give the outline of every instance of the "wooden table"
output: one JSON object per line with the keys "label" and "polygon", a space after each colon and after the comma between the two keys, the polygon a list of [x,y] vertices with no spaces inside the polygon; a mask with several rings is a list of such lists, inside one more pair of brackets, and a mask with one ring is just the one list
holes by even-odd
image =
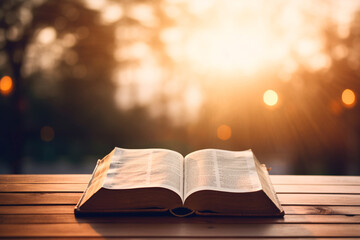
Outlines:
{"label": "wooden table", "polygon": [[178,218],[171,216],[113,216],[74,218],[73,210],[88,182],[90,175],[0,175],[0,238],[44,238],[72,239],[88,237],[94,239],[109,237],[128,238],[175,238],[179,239],[200,238],[267,238],[272,239],[283,238],[336,238],[340,239],[360,237],[360,177],[356,176],[270,176],[286,213],[285,218],[246,218],[224,217],[200,217]]}

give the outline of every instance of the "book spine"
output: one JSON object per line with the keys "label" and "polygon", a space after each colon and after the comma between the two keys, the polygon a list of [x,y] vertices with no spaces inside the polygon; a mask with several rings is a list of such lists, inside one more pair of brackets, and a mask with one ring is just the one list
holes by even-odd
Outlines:
{"label": "book spine", "polygon": [[177,217],[186,217],[194,214],[195,212],[196,211],[185,207],[177,207],[179,208],[169,209],[169,212],[173,215]]}

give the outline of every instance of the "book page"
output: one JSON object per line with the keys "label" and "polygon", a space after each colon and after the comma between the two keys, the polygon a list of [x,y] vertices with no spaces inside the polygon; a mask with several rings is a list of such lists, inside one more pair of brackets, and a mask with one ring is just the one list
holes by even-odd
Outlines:
{"label": "book page", "polygon": [[126,149],[116,148],[114,155],[112,158],[107,175],[105,179],[103,187],[109,189],[126,189],[137,188],[160,187],[169,189],[177,193],[182,199],[183,187],[183,159],[182,155],[176,152],[164,149]]}
{"label": "book page", "polygon": [[185,157],[184,199],[194,192],[202,190],[213,190],[233,192],[249,192],[256,191],[261,189],[261,184],[257,173],[252,150],[242,151],[230,151],[211,149],[207,149],[205,150],[201,150],[191,153]]}
{"label": "book page", "polygon": [[79,207],[85,202],[95,193],[102,187],[110,162],[109,162],[112,155],[112,153],[110,153],[101,160],[98,160],[88,185],[82,196],[79,201],[78,206]]}

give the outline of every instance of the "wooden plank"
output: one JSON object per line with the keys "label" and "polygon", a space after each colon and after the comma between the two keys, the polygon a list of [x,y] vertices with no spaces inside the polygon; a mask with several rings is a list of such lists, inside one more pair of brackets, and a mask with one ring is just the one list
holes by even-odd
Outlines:
{"label": "wooden plank", "polygon": [[[199,240],[199,237],[185,237],[187,238],[179,237],[173,237],[169,238],[165,237],[166,238],[161,238],[161,240],[175,240],[173,239],[180,240]],[[344,240],[343,236],[338,238],[336,237],[326,238],[320,237],[322,238],[316,237],[306,237],[306,239],[313,240],[311,239],[330,240]],[[108,239],[110,238],[100,237],[87,237],[86,240],[93,240]],[[66,237],[66,240],[84,240],[84,238],[80,237]],[[124,240],[124,238],[122,237],[111,237],[111,240]],[[136,237],[138,238],[132,239],[134,240],[138,240],[151,239],[153,238]],[[215,237],[211,237],[211,240],[224,240],[224,238]],[[47,240],[59,240],[59,238],[55,237],[54,238],[50,237],[46,237]],[[295,240],[300,238],[281,238],[281,240]],[[271,240],[279,240],[279,238],[270,238],[267,237],[262,239]],[[237,238],[227,237],[226,240],[239,240],[239,238]],[[254,240],[254,238],[245,238],[241,237],[241,240]],[[346,240],[359,240],[359,238],[346,238]],[[26,237],[27,240],[30,240],[34,239],[39,240],[38,238]],[[23,240],[23,238],[12,237],[11,239],[14,240],[19,239]],[[130,238],[125,238],[128,239]]]}
{"label": "wooden plank", "polygon": [[360,194],[360,185],[307,185],[297,185],[294,184],[290,185],[274,185],[274,187],[277,193],[321,193],[340,194]]}
{"label": "wooden plank", "polygon": [[49,183],[43,184],[45,183],[31,184],[26,184],[20,183],[22,184],[0,184],[0,192],[76,192],[81,193],[86,189],[87,185],[88,184],[59,184]]}
{"label": "wooden plank", "polygon": [[0,206],[0,215],[5,214],[33,214],[31,215],[40,214],[38,215],[47,214],[73,214],[75,205],[74,204],[72,205],[32,205],[26,206],[22,205],[18,206]]}
{"label": "wooden plank", "polygon": [[[308,175],[270,175],[271,180],[273,184],[302,184],[335,185],[360,185],[360,176],[330,176]],[[46,175],[36,174],[30,175],[0,175],[0,183],[65,183],[88,183],[91,176],[90,174],[58,174]]]}
{"label": "wooden plank", "polygon": [[273,184],[301,184],[299,185],[307,184],[328,185],[360,185],[360,176],[329,176],[309,175],[270,175],[271,180]]}
{"label": "wooden plank", "polygon": [[137,223],[150,224],[155,222],[159,224],[174,223],[178,224],[187,223],[197,224],[202,223],[202,224],[207,223],[238,224],[251,223],[255,224],[266,223],[278,224],[291,223],[347,223],[351,224],[360,223],[360,215],[355,216],[335,215],[285,215],[284,218],[255,217],[215,217],[202,217],[196,216],[185,218],[179,218],[172,216],[136,216],[130,215],[126,216],[78,217],[76,218],[74,214],[58,214],[28,215],[30,214],[22,215],[0,215],[0,224],[39,224],[52,223],[50,224],[59,223]]}
{"label": "wooden plank", "polygon": [[283,206],[283,208],[287,216],[288,215],[292,214],[299,215],[303,214],[310,215],[347,215],[351,216],[356,215],[360,215],[360,206],[318,206],[314,205],[316,206]]}
{"label": "wooden plank", "polygon": [[175,237],[268,237],[360,237],[360,229],[357,224],[224,224],[214,223],[196,224],[188,223],[174,224],[168,223],[162,224],[152,223],[148,224],[128,223],[121,224],[117,223],[77,223],[75,224],[0,224],[0,236],[5,237],[99,237]]}
{"label": "wooden plank", "polygon": [[[0,205],[28,205],[51,204],[76,204],[80,198],[81,193],[0,193]],[[360,195],[338,194],[278,194],[279,199],[282,205],[333,205],[356,206],[360,206]]]}
{"label": "wooden plank", "polygon": [[[316,176],[318,183],[313,180],[314,176],[302,176],[301,179],[295,179],[300,176],[282,176],[282,182],[275,185],[281,202],[283,203],[286,214],[284,218],[233,218],[229,217],[215,218],[192,217],[188,218],[178,218],[170,216],[116,216],[76,218],[73,214],[73,209],[81,194],[80,188],[86,186],[88,179],[82,183],[69,180],[80,179],[85,175],[48,175],[55,176],[51,179],[45,179],[43,174],[36,180],[36,175],[30,176],[26,175],[29,180],[37,182],[31,185],[20,178],[13,180],[21,182],[1,183],[2,176],[0,176],[0,188],[4,190],[0,197],[0,225],[0,237],[31,237],[35,239],[39,237],[50,237],[59,238],[70,237],[76,239],[76,237],[91,237],[98,239],[105,237],[138,237],[169,238],[176,237],[177,239],[203,237],[220,238],[250,237],[254,238],[263,237],[269,238],[274,237],[286,238],[290,237],[323,238],[328,237],[341,239],[345,237],[360,237],[360,197],[357,177],[344,177],[339,178],[335,176]],[[275,181],[281,179],[275,175]]]}
{"label": "wooden plank", "polygon": [[[299,215],[303,214],[310,215],[360,215],[360,206],[283,206],[284,210],[287,214]],[[43,205],[45,206],[37,205],[31,205],[29,206],[0,206],[0,214],[66,214],[73,213],[75,205]]]}
{"label": "wooden plank", "polygon": [[288,205],[337,205],[350,206],[360,206],[360,195],[337,194],[277,194],[278,197],[281,203],[281,204]]}
{"label": "wooden plank", "polygon": [[[86,189],[87,185],[83,183],[81,184],[74,183],[70,184],[47,183],[29,184],[20,183],[10,184],[0,184],[0,192],[63,192],[75,192],[82,193]],[[351,194],[360,194],[360,185],[308,185],[310,184],[304,185],[291,184],[287,185],[273,185],[277,193],[328,193]]]}
{"label": "wooden plank", "polygon": [[[283,206],[284,210],[287,215],[348,215],[360,215],[360,206]],[[38,215],[47,214],[73,214],[75,205],[31,205],[25,206],[19,205],[21,206],[0,206],[0,214],[34,214],[32,215],[40,214]]]}
{"label": "wooden plank", "polygon": [[8,183],[6,184],[13,183],[84,183],[88,183],[90,179],[91,175],[89,174],[36,174],[21,174],[17,175],[0,175],[0,183]]}
{"label": "wooden plank", "polygon": [[81,196],[81,193],[0,193],[0,205],[29,205],[38,204],[36,205],[45,204],[76,204],[79,200]]}

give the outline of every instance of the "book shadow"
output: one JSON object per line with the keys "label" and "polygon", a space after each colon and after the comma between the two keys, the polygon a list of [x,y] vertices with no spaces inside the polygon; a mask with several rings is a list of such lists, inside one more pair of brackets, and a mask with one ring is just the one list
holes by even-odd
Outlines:
{"label": "book shadow", "polygon": [[92,231],[91,236],[110,237],[170,237],[179,236],[188,237],[196,235],[203,231],[210,233],[216,230],[224,231],[231,226],[242,227],[247,226],[246,230],[256,228],[257,224],[261,224],[262,228],[261,231],[263,232],[274,223],[285,223],[285,219],[282,217],[251,217],[217,216],[203,216],[193,215],[185,217],[176,217],[168,211],[165,212],[154,212],[146,213],[142,212],[124,213],[92,213],[77,215],[75,218],[79,224],[86,224],[90,227],[88,231]]}

